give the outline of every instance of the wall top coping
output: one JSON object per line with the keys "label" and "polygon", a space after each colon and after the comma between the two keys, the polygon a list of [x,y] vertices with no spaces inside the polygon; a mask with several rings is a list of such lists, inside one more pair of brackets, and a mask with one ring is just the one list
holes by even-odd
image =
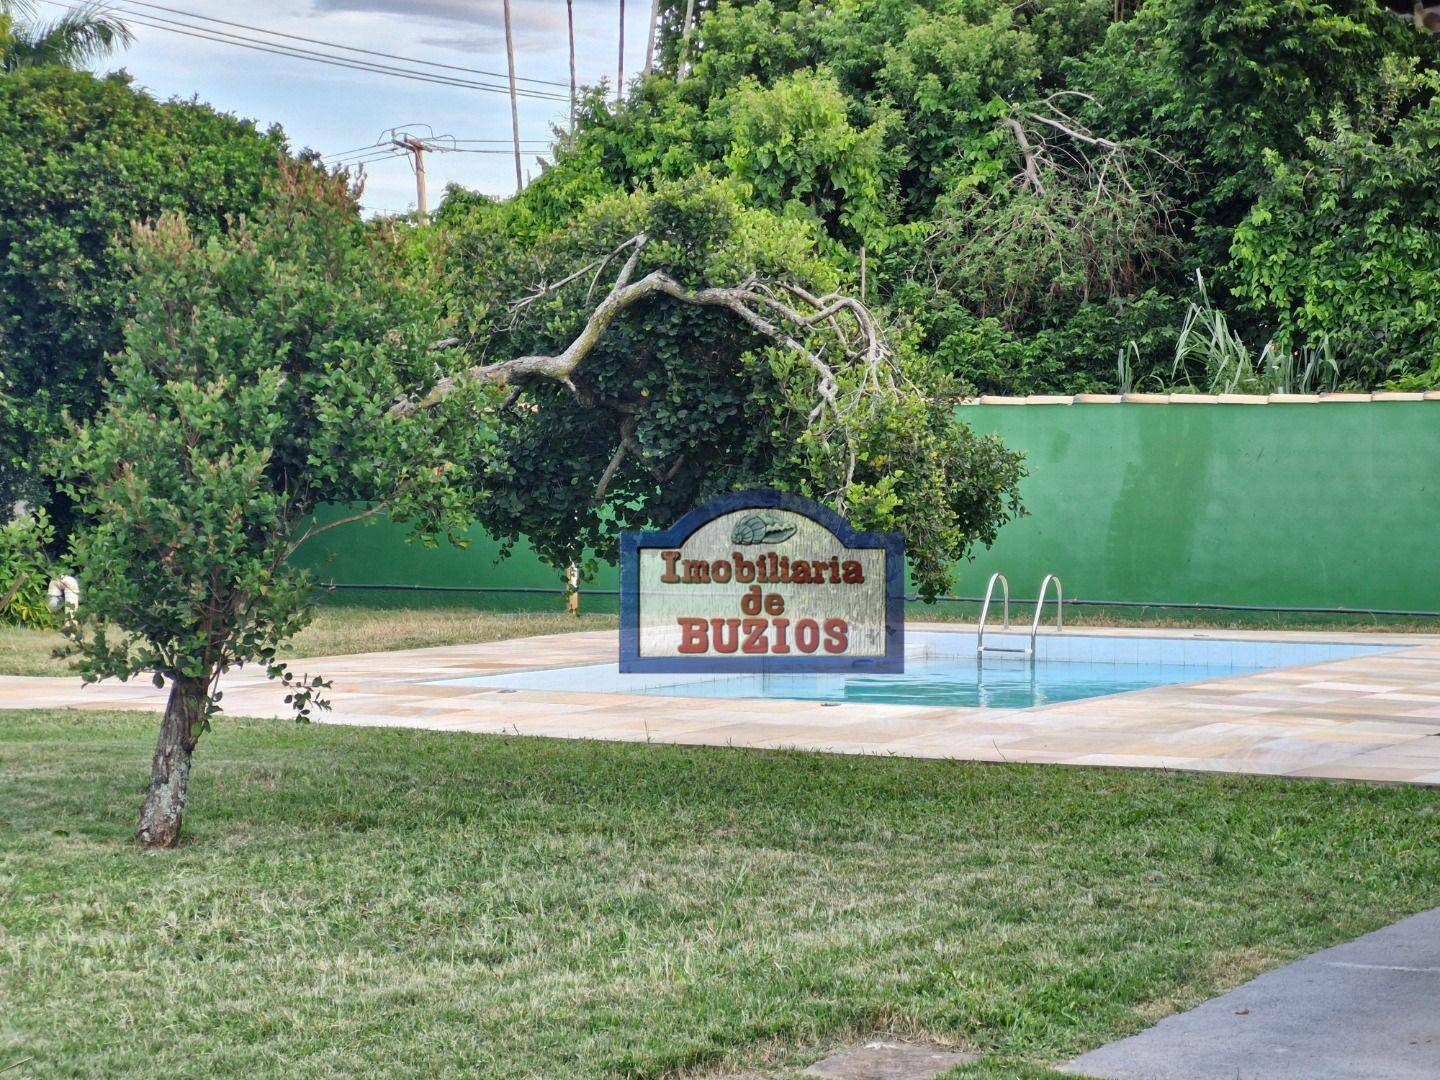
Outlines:
{"label": "wall top coping", "polygon": [[1138,393],[1118,394],[1084,393],[1073,395],[1040,395],[1018,396],[984,395],[963,399],[961,405],[1042,405],[1109,404],[1259,405],[1272,404],[1440,401],[1440,389],[1423,392],[1394,392],[1248,395],[1242,394]]}

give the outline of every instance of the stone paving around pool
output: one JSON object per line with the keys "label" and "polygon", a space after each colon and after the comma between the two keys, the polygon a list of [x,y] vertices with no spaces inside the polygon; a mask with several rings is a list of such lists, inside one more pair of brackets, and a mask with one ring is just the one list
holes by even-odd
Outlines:
{"label": "stone paving around pool", "polygon": [[[333,711],[317,718],[329,723],[485,733],[1010,762],[1179,769],[1440,785],[1440,636],[1084,628],[1083,634],[1247,641],[1318,641],[1402,646],[1393,651],[1317,664],[1174,685],[1027,709],[947,708],[808,701],[687,698],[436,685],[443,679],[615,661],[616,632],[587,632],[478,644],[322,658],[297,662],[293,669],[333,679]],[[0,677],[0,708],[162,709],[165,695],[148,683],[83,685],[75,678]],[[285,717],[284,691],[246,669],[224,679],[224,708],[232,715]],[[960,630],[955,624],[911,624],[913,629]]]}

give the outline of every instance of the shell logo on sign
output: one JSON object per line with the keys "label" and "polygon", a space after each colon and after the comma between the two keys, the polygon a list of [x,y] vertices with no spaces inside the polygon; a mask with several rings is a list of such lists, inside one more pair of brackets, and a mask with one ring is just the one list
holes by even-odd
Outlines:
{"label": "shell logo on sign", "polygon": [[689,512],[671,530],[621,534],[621,672],[903,672],[903,547],[899,533],[857,533],[838,514],[810,500],[775,490],[761,489],[721,496]]}

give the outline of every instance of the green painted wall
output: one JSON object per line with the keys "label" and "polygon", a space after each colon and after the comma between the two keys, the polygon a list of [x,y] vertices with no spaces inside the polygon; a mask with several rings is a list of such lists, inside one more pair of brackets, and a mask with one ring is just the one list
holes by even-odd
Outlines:
{"label": "green painted wall", "polygon": [[[957,595],[979,594],[992,570],[1004,570],[1017,597],[1032,597],[1046,571],[1059,574],[1071,599],[1440,610],[1440,489],[1440,402],[1352,402],[1315,404],[1219,405],[1096,404],[962,407],[958,414],[980,432],[993,432],[1028,455],[1031,474],[1021,487],[1031,515],[1004,528],[995,547],[962,568]],[[403,543],[403,530],[382,523],[336,530],[305,558],[323,581],[366,583],[557,588],[560,578],[525,549],[497,565],[496,546],[479,532],[466,552],[446,545],[434,551]],[[615,573],[607,566],[595,586],[614,589]]]}
{"label": "green painted wall", "polygon": [[[558,589],[564,586],[562,574],[541,563],[527,544],[518,544],[509,558],[499,559],[499,544],[478,528],[469,531],[470,546],[463,549],[442,541],[436,549],[405,541],[407,530],[388,521],[374,519],[353,525],[342,526],[303,546],[295,562],[312,570],[319,581],[349,584],[384,584],[474,588],[521,588]],[[591,587],[618,589],[618,574],[614,567],[603,564]]]}
{"label": "green painted wall", "polygon": [[1440,467],[1440,402],[1350,402],[1310,404],[1102,404],[963,407],[959,415],[980,432],[993,432],[1028,454],[1032,474],[1021,487],[1032,516],[1004,528],[995,547],[965,569],[959,592],[979,592],[993,569],[1004,570],[1016,594],[1033,597],[1045,572],[1059,573],[1070,596],[1087,599],[1440,610],[1440,521],[1436,472]]}

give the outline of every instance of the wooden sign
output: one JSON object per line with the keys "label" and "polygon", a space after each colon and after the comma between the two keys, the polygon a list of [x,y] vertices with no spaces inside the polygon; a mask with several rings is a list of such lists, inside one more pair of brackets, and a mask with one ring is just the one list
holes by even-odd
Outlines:
{"label": "wooden sign", "polygon": [[721,496],[689,512],[669,531],[621,533],[621,672],[903,672],[904,547],[899,533],[858,533],[832,511],[808,499],[768,488]]}

